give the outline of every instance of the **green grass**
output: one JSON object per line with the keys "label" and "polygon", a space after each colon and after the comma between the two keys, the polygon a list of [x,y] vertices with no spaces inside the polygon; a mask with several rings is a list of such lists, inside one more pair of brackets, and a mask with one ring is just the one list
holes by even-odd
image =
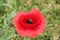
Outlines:
{"label": "green grass", "polygon": [[24,39],[20,37],[17,33],[12,24],[12,20],[13,18],[16,14],[18,12],[22,10],[24,11],[28,11],[32,8],[38,8],[42,13],[43,11],[43,14],[45,17],[47,21],[47,23],[45,31],[39,36],[33,39],[34,40],[60,40],[60,0],[0,0],[0,40],[22,40]]}

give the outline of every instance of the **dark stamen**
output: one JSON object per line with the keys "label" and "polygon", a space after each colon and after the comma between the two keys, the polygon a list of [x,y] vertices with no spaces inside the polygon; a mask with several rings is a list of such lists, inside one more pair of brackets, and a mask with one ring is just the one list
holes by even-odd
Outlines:
{"label": "dark stamen", "polygon": [[29,19],[25,22],[28,24],[32,24],[32,20],[30,19]]}

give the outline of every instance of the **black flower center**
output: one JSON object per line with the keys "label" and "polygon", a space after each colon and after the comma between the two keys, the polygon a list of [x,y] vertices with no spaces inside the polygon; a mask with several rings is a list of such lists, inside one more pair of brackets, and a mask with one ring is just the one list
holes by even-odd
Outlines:
{"label": "black flower center", "polygon": [[28,24],[32,24],[32,19],[29,19],[25,22]]}

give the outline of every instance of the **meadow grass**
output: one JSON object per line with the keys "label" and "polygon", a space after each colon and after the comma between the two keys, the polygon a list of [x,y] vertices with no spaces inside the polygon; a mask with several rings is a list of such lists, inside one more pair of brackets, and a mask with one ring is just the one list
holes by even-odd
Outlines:
{"label": "meadow grass", "polygon": [[22,40],[24,39],[20,37],[17,33],[12,23],[12,20],[17,13],[18,12],[22,10],[23,11],[28,11],[33,8],[37,8],[38,9],[42,12],[46,19],[47,24],[46,27],[45,31],[39,36],[33,39],[34,40],[60,40],[60,0],[0,0],[0,40]]}

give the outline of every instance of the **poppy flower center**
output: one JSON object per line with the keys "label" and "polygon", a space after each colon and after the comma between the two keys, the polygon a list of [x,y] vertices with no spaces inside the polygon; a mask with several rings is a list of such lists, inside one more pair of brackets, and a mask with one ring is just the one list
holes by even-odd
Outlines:
{"label": "poppy flower center", "polygon": [[28,24],[32,24],[32,19],[29,19],[25,22]]}

